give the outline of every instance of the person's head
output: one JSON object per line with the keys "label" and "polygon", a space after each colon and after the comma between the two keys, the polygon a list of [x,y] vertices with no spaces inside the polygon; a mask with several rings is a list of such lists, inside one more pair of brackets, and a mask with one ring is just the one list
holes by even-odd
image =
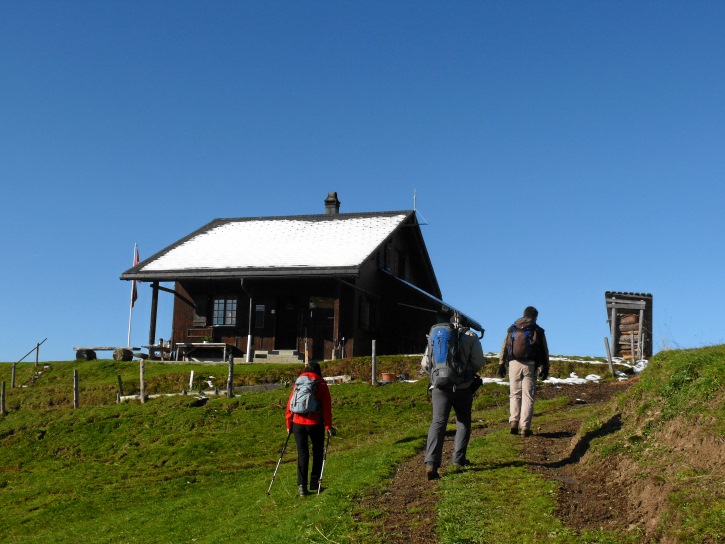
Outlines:
{"label": "person's head", "polygon": [[318,362],[310,362],[306,364],[304,368],[304,372],[311,372],[320,376],[322,376],[322,373],[321,368]]}
{"label": "person's head", "polygon": [[538,316],[538,312],[536,308],[532,306],[527,306],[529,307],[526,307],[523,313],[523,317],[530,318],[535,320]]}

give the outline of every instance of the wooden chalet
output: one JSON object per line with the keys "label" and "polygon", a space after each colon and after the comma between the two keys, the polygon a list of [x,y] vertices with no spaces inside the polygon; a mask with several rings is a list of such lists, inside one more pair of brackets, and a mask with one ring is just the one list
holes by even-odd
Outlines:
{"label": "wooden chalet", "polygon": [[[175,295],[170,349],[176,359],[207,342],[210,348],[220,347],[219,354],[206,350],[206,358],[251,357],[255,353],[289,351],[317,360],[370,355],[374,339],[377,354],[423,353],[429,326],[447,317],[455,310],[441,300],[440,289],[425,245],[415,211],[340,213],[337,193],[332,192],[325,201],[325,213],[318,215],[216,219],[123,273],[120,279],[151,283],[152,300],[149,344],[155,344],[157,303],[160,290]],[[481,330],[479,323],[462,314],[472,327]],[[173,289],[160,286],[161,282],[174,282]]]}

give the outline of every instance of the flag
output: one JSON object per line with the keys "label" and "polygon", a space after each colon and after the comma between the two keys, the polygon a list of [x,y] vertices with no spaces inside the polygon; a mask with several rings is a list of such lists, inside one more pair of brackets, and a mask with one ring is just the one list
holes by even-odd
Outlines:
{"label": "flag", "polygon": [[[132,280],[131,304],[131,307],[133,307],[135,302],[137,299],[137,291],[136,280]],[[139,259],[139,255],[136,244],[134,246],[134,257],[133,266],[139,265],[140,260]]]}

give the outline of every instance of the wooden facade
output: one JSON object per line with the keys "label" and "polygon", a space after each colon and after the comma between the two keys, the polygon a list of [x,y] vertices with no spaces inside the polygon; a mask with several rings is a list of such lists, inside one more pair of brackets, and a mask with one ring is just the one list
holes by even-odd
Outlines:
{"label": "wooden facade", "polygon": [[[121,279],[153,282],[155,301],[158,296],[159,282],[174,281],[174,297],[172,346],[205,341],[225,344],[236,358],[249,353],[249,338],[253,351],[293,350],[314,360],[371,355],[372,340],[376,340],[376,354],[422,353],[425,348],[426,334],[432,324],[449,316],[453,309],[440,300],[441,295],[414,211],[362,214],[339,214],[336,209],[330,209],[328,196],[325,214],[318,218],[323,221],[385,217],[397,213],[400,220],[379,245],[355,266],[321,268],[265,268],[150,271],[147,264],[170,249],[162,251],[123,274]],[[152,315],[150,339],[154,337],[156,315]],[[270,221],[290,220],[288,218],[266,218]],[[475,327],[479,324],[467,318]]]}
{"label": "wooden facade", "polygon": [[652,317],[652,294],[606,291],[605,298],[612,343],[613,356],[632,360],[636,358],[647,359],[651,357],[653,352]]}

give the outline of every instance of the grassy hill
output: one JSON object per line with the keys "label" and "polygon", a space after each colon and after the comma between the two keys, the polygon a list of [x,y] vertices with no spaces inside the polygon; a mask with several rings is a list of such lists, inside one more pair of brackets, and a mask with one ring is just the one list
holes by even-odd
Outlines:
{"label": "grassy hill", "polygon": [[[334,422],[340,432],[331,442],[324,477],[325,491],[319,496],[300,498],[296,494],[294,445],[288,448],[270,496],[265,495],[286,435],[283,412],[289,389],[239,394],[231,399],[213,396],[205,403],[193,394],[116,404],[119,375],[126,395],[138,392],[138,364],[109,361],[47,363],[37,369],[31,364],[18,364],[15,389],[9,389],[10,365],[0,364],[0,380],[7,381],[7,415],[0,417],[0,542],[154,542],[287,542],[294,538],[307,542],[395,542],[389,509],[369,499],[389,495],[393,486],[421,484],[414,471],[408,483],[394,477],[407,462],[416,468],[430,420],[425,381],[369,386],[370,360],[362,358],[323,364],[325,375],[350,374],[360,380],[332,387]],[[528,443],[506,433],[507,388],[491,383],[479,390],[474,403],[474,436],[468,452],[475,466],[462,472],[444,471],[444,478],[421,492],[433,506],[432,516],[418,516],[439,542],[640,542],[644,541],[719,542],[725,534],[722,463],[724,346],[664,353],[657,355],[641,378],[633,378],[626,392],[605,403],[582,403],[576,388],[543,386],[536,407],[537,442]],[[533,469],[531,443],[546,446],[563,438],[569,444],[564,454],[583,482],[607,474],[606,482],[622,492],[620,516],[630,525],[578,523],[558,514],[565,499],[559,481]],[[190,371],[195,373],[194,391],[209,381],[223,390],[227,367],[152,363],[146,365],[147,393],[176,393],[189,386]],[[300,372],[296,365],[237,365],[234,386],[258,383],[286,383]],[[378,358],[378,372],[408,373],[417,378],[417,357]],[[556,361],[551,375],[601,373],[587,362]],[[80,408],[72,409],[72,370],[80,375]],[[567,426],[576,430],[570,436],[556,430]],[[417,517],[411,506],[404,517]],[[586,491],[596,499],[598,488]],[[485,371],[493,376],[495,363]]]}

